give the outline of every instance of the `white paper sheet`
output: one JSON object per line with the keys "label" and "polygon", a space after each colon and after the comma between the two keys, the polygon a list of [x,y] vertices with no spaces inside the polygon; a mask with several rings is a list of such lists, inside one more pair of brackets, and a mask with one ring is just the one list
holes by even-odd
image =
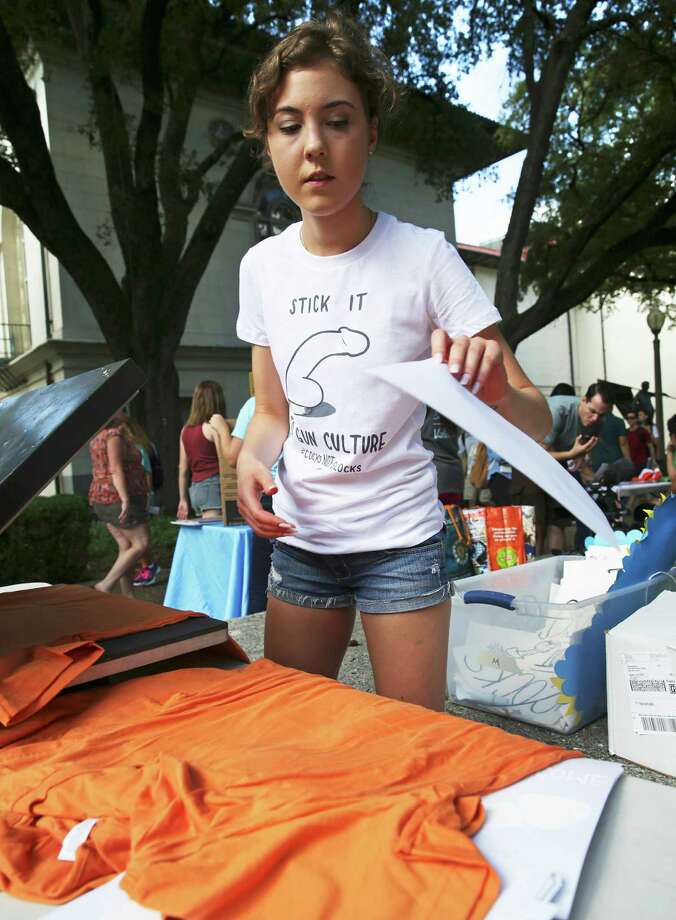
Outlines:
{"label": "white paper sheet", "polygon": [[565,920],[569,917],[588,848],[609,794],[622,773],[622,766],[610,762],[581,758],[560,763],[545,769],[507,788],[483,797],[486,819],[484,826],[474,837],[474,842],[500,876],[502,889],[499,897],[485,920],[547,920],[551,918]]}
{"label": "white paper sheet", "polygon": [[105,884],[77,898],[42,915],[42,920],[160,920],[161,916],[159,912],[146,908],[132,900],[119,885],[124,875],[120,874]]}
{"label": "white paper sheet", "polygon": [[433,408],[487,445],[549,494],[594,533],[603,536],[611,545],[616,546],[616,539],[610,526],[602,512],[580,485],[548,452],[459,384],[444,364],[440,365],[430,358],[422,361],[400,363],[372,369],[371,373]]}

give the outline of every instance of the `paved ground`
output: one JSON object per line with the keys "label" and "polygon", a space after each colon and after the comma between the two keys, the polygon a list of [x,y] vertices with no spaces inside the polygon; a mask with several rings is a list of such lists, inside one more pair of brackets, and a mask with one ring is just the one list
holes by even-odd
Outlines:
{"label": "paved ground", "polygon": [[[601,719],[569,736],[560,735],[549,730],[460,706],[447,701],[446,709],[449,713],[496,726],[510,732],[560,746],[580,750],[590,757],[620,762],[628,774],[667,785],[676,786],[676,779],[612,756],[608,752],[606,719]],[[351,686],[369,692],[374,692],[372,676],[364,635],[357,619],[351,645],[347,651],[339,679]],[[265,613],[259,613],[248,617],[229,621],[230,632],[233,637],[245,650],[252,660],[262,657]],[[166,582],[164,572],[158,584],[149,588],[136,589],[136,597],[162,604]]]}

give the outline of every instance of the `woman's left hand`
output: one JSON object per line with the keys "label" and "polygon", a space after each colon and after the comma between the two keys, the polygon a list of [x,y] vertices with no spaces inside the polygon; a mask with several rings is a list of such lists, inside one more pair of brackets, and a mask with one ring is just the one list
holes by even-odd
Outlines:
{"label": "woman's left hand", "polygon": [[118,520],[120,524],[125,524],[127,520],[129,515],[130,503],[128,499],[123,499],[121,502],[121,510],[119,515]]}
{"label": "woman's left hand", "polygon": [[443,329],[436,329],[432,334],[431,341],[432,357],[439,362],[447,365],[450,373],[464,386],[486,403],[496,407],[504,398],[509,387],[501,344],[493,339],[461,336],[451,339]]}

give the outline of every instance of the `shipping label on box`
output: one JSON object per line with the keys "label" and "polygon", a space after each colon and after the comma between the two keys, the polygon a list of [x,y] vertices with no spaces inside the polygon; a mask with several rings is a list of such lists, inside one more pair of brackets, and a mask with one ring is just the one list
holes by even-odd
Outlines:
{"label": "shipping label on box", "polygon": [[645,652],[647,653],[626,653],[622,654],[629,696],[633,732],[637,734],[660,734],[664,732],[676,733],[676,681],[669,654]]}

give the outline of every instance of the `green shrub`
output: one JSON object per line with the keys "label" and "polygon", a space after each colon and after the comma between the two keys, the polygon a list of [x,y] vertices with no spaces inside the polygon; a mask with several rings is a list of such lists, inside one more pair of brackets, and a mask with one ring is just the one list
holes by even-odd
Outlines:
{"label": "green shrub", "polygon": [[44,581],[56,584],[78,582],[82,578],[88,561],[89,513],[87,502],[83,497],[71,494],[36,498],[21,514],[0,537],[0,586],[33,581]]}

